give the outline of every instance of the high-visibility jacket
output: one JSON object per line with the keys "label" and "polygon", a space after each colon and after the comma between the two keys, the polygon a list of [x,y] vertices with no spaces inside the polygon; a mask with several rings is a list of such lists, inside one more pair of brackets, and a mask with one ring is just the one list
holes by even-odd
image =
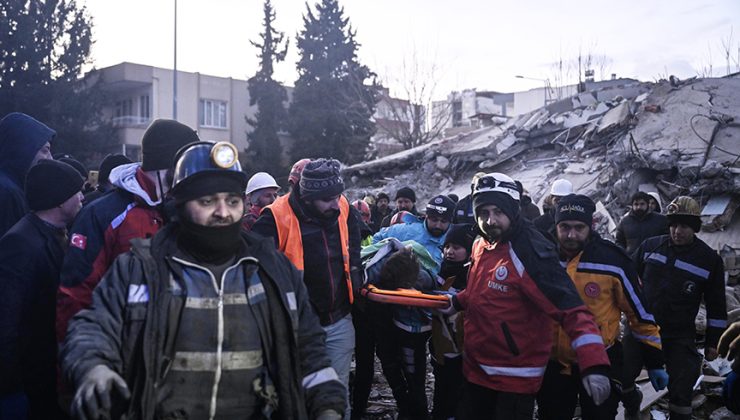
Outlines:
{"label": "high-visibility jacket", "polygon": [[[619,338],[621,313],[625,314],[633,336],[642,343],[643,359],[649,369],[661,368],[664,362],[659,329],[654,317],[648,310],[640,289],[639,279],[630,259],[619,247],[593,234],[587,243],[584,250],[569,261],[563,263],[581,298],[593,315],[606,347],[612,346]],[[572,348],[570,339],[562,328],[557,325],[554,334],[554,343],[552,357],[568,368],[576,361],[576,355]]]}
{"label": "high-visibility jacket", "polygon": [[[299,270],[304,271],[304,251],[300,226],[299,221],[289,202],[290,193],[280,197],[267,208],[270,208],[274,219],[278,237],[278,247]],[[352,284],[350,274],[349,243],[349,233],[347,221],[350,213],[350,205],[348,200],[342,195],[339,200],[339,205],[340,213],[338,223],[339,228],[345,280],[347,283],[350,303],[353,302]]]}

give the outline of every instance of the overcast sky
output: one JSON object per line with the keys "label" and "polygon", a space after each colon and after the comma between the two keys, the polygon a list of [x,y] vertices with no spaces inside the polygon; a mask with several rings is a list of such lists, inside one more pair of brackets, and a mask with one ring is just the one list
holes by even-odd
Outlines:
{"label": "overcast sky", "polygon": [[[722,44],[732,38],[732,67],[735,72],[740,53],[740,0],[602,0],[580,1],[526,0],[340,0],[361,44],[359,54],[362,62],[397,89],[403,61],[410,62],[415,50],[418,64],[427,70],[435,66],[438,83],[434,97],[444,97],[449,91],[473,88],[480,90],[517,91],[542,86],[540,81],[516,79],[515,75],[554,80],[558,74],[552,65],[559,60],[573,61],[580,51],[607,58],[596,61],[607,64],[595,66],[597,80],[601,74],[652,80],[672,74],[684,79],[705,72],[711,64],[715,75],[726,74],[726,61]],[[262,0],[178,0],[178,70],[245,79],[253,75],[257,68],[256,49],[247,41],[257,39],[262,27]],[[93,65],[100,68],[126,61],[168,68],[173,67],[173,23],[174,0],[77,0],[87,6],[94,23]],[[297,76],[295,65],[298,57],[294,42],[306,9],[305,3],[298,0],[272,0],[277,16],[276,26],[292,39],[287,60],[277,66],[276,79],[292,86]],[[577,79],[577,72],[563,73]]]}

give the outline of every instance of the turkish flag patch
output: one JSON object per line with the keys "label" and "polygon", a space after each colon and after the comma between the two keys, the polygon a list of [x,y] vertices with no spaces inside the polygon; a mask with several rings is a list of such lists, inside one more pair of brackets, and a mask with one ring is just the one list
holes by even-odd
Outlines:
{"label": "turkish flag patch", "polygon": [[70,245],[85,251],[87,243],[87,238],[83,235],[78,233],[73,233],[70,239]]}

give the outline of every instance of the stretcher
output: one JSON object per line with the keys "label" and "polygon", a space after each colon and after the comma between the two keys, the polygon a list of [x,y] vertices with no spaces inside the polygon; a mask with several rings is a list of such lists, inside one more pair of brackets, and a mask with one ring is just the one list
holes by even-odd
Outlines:
{"label": "stretcher", "polygon": [[361,294],[370,300],[375,302],[402,305],[436,309],[443,309],[449,307],[449,300],[447,296],[443,295],[422,293],[421,291],[408,289],[398,290],[392,290],[380,289],[372,285],[367,285],[367,287],[362,289]]}

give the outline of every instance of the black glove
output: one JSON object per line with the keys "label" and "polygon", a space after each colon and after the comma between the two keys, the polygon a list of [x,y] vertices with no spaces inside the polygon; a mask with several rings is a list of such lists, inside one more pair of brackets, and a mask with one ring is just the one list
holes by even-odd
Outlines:
{"label": "black glove", "polygon": [[81,420],[97,420],[102,416],[110,417],[111,401],[111,395],[114,388],[117,390],[121,397],[127,400],[130,398],[130,393],[124,380],[114,371],[104,365],[97,365],[90,370],[83,378],[78,386],[71,408],[72,417]]}

